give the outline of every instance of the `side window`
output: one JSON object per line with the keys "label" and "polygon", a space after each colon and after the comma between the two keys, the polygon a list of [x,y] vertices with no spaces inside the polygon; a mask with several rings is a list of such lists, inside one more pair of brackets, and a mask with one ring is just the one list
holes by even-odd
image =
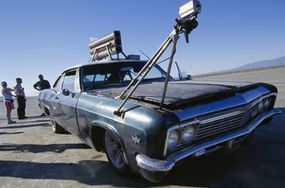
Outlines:
{"label": "side window", "polygon": [[75,89],[75,85],[76,71],[74,70],[72,71],[66,72],[63,80],[63,86],[62,88],[64,89],[68,89],[70,91],[74,91]]}
{"label": "side window", "polygon": [[126,73],[123,79],[123,82],[130,81],[133,79],[131,73]]}
{"label": "side window", "polygon": [[61,89],[63,78],[63,76],[62,76],[58,77],[58,78],[54,84],[53,87],[56,91],[60,91]]}
{"label": "side window", "polygon": [[109,78],[111,74],[109,73],[104,74],[106,73],[101,74],[99,73],[95,75],[95,82],[100,82],[98,83],[103,82],[104,82]]}
{"label": "side window", "polygon": [[163,74],[155,67],[153,67],[146,76],[145,79],[148,79],[159,78],[163,77]]}

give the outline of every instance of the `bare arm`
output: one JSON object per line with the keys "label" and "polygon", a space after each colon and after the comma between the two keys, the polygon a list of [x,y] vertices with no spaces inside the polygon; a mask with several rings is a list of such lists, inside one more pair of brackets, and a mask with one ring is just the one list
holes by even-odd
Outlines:
{"label": "bare arm", "polygon": [[34,89],[38,90],[39,92],[38,83],[38,82],[33,85]]}

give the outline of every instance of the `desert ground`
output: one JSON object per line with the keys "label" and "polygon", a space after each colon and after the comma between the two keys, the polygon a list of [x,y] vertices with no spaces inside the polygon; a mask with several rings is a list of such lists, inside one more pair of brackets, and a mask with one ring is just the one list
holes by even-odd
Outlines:
{"label": "desert ground", "polygon": [[0,103],[0,187],[10,188],[23,187],[29,188],[48,187],[92,187],[96,186],[105,187],[204,187],[285,187],[285,152],[284,148],[285,142],[285,67],[265,70],[220,75],[195,78],[195,79],[212,80],[242,80],[258,82],[265,82],[273,84],[277,86],[279,90],[278,98],[275,106],[284,112],[280,115],[275,117],[269,124],[259,127],[251,141],[245,144],[232,155],[226,157],[219,154],[214,154],[193,160],[189,160],[174,169],[164,180],[161,184],[156,185],[150,183],[135,175],[127,177],[120,176],[113,172],[107,161],[104,153],[97,152],[84,144],[74,136],[70,134],[53,134],[47,117],[40,117],[41,112],[37,105],[37,97],[33,97],[27,98],[27,102],[26,115],[30,118],[23,120],[17,120],[15,110],[14,110],[13,117],[18,123],[7,125],[5,117],[5,108],[3,103]]}

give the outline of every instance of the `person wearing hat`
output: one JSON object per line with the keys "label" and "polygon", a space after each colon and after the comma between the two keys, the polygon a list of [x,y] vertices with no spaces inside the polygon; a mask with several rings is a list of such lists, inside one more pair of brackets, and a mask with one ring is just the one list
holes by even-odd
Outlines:
{"label": "person wearing hat", "polygon": [[2,91],[1,89],[1,94],[3,95],[6,108],[7,112],[7,116],[8,124],[12,124],[17,122],[13,121],[12,122],[11,116],[11,112],[14,108],[13,100],[13,96],[12,93],[13,89],[7,87],[7,84],[4,80],[2,83],[1,81]]}
{"label": "person wearing hat", "polygon": [[22,83],[22,79],[20,78],[16,78],[16,83],[17,83],[15,87],[14,88],[14,92],[17,98],[18,107],[17,110],[18,120],[27,118],[25,115],[26,102],[24,89],[21,85]]}

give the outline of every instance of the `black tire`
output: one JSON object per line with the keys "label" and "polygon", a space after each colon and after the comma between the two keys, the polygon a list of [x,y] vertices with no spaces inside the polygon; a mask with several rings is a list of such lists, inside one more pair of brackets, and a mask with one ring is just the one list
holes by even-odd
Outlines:
{"label": "black tire", "polygon": [[52,127],[52,131],[57,134],[62,134],[66,132],[58,123],[55,123],[57,122],[53,120],[52,119],[50,123]]}
{"label": "black tire", "polygon": [[109,162],[111,166],[115,171],[121,175],[125,175],[128,174],[129,168],[127,162],[126,155],[122,144],[118,138],[110,131],[107,131],[106,129],[104,136],[104,145],[106,154]]}

